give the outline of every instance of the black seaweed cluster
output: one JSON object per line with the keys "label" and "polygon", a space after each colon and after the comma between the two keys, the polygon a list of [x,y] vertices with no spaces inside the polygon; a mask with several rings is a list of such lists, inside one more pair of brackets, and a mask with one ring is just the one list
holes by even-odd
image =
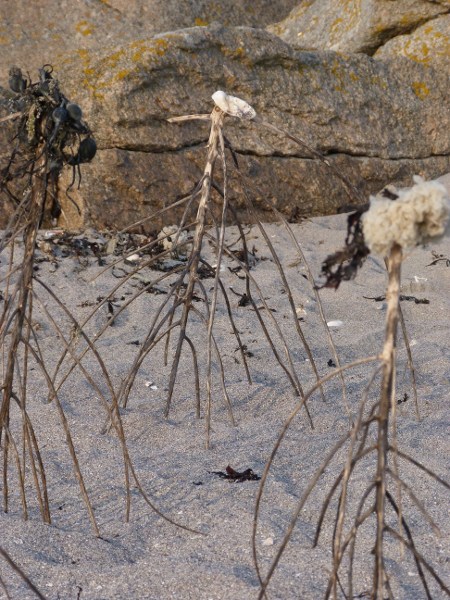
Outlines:
{"label": "black seaweed cluster", "polygon": [[369,248],[365,244],[361,219],[362,214],[367,210],[368,205],[357,211],[349,214],[347,221],[347,234],[344,248],[328,256],[322,264],[321,275],[325,277],[325,283],[318,288],[328,287],[329,288],[337,289],[342,281],[347,281],[353,279],[364,263],[366,258],[370,252]]}
{"label": "black seaweed cluster", "polygon": [[[71,101],[61,92],[58,81],[53,76],[53,69],[51,65],[44,65],[38,72],[38,80],[34,82],[24,76],[20,68],[12,67],[9,72],[9,87],[13,94],[9,104],[13,113],[15,127],[12,139],[13,149],[6,164],[0,167],[0,191],[4,191],[10,199],[17,205],[34,172],[36,162],[44,153],[47,159],[46,171],[49,188],[48,194],[52,201],[50,211],[53,218],[57,218],[60,213],[56,187],[57,179],[64,165],[73,167],[73,179],[66,193],[74,185],[77,174],[81,182],[80,164],[91,162],[96,153],[97,145],[91,131],[83,119],[83,113],[79,105]],[[22,185],[16,185],[21,180]]]}

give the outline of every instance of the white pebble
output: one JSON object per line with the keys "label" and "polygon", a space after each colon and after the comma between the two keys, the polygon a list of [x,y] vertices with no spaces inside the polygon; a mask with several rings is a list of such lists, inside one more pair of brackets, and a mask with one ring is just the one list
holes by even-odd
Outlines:
{"label": "white pebble", "polygon": [[133,264],[140,262],[141,258],[139,254],[135,253],[125,258],[125,262]]}
{"label": "white pebble", "polygon": [[337,328],[341,327],[344,323],[340,320],[334,320],[327,322],[327,326],[333,328]]}

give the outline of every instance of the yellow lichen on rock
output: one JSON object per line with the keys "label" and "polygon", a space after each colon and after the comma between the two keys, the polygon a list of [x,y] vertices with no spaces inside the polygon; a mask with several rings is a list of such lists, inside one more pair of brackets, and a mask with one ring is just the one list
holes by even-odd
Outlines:
{"label": "yellow lichen on rock", "polygon": [[240,46],[236,48],[223,48],[223,52],[225,56],[233,58],[241,59],[245,58],[246,54],[246,51],[244,47]]}
{"label": "yellow lichen on rock", "polygon": [[335,91],[340,92],[345,92],[347,88],[347,83],[346,79],[348,74],[343,66],[340,61],[336,58],[332,63],[330,70],[336,81],[336,83],[334,87]]}
{"label": "yellow lichen on rock", "polygon": [[75,25],[75,30],[79,33],[84,36],[88,36],[92,35],[95,29],[94,25],[88,21],[86,20],[82,20]]}
{"label": "yellow lichen on rock", "polygon": [[124,49],[119,49],[121,50],[116,51],[102,59],[103,65],[106,71],[106,69],[111,69],[112,70],[116,68],[119,62],[122,58],[123,57],[125,52]]}
{"label": "yellow lichen on rock", "polygon": [[115,83],[120,82],[135,74],[140,64],[157,59],[165,54],[169,46],[168,37],[174,37],[172,33],[164,36],[147,40],[137,40],[119,49],[114,49],[99,58],[86,49],[79,49],[77,53],[82,63],[82,70],[84,77],[82,81],[84,87],[97,99],[104,99],[105,91]]}
{"label": "yellow lichen on rock", "polygon": [[135,51],[131,55],[131,60],[135,63],[140,62],[143,58],[145,54],[152,55],[163,56],[165,53],[170,43],[166,39],[168,36],[165,38],[159,38],[148,41],[146,40],[139,40],[131,43],[129,47]]}
{"label": "yellow lichen on rock", "polygon": [[450,15],[444,15],[420,27],[410,34],[398,36],[392,40],[388,42],[375,53],[375,58],[388,58],[394,56],[403,56],[418,63],[429,65],[443,60],[450,61]]}
{"label": "yellow lichen on rock", "polygon": [[430,93],[430,90],[427,85],[423,82],[413,82],[411,86],[413,90],[416,95],[420,100],[424,100]]}
{"label": "yellow lichen on rock", "polygon": [[164,55],[169,45],[167,40],[163,38],[160,38],[155,40],[155,51],[158,56],[160,56]]}
{"label": "yellow lichen on rock", "polygon": [[123,69],[117,72],[117,78],[118,80],[122,80],[126,78],[130,73],[131,72],[127,69]]}
{"label": "yellow lichen on rock", "polygon": [[370,78],[370,83],[371,85],[375,85],[384,89],[388,89],[388,85],[385,79],[384,79],[378,75],[372,75]]}
{"label": "yellow lichen on rock", "polygon": [[98,91],[98,87],[96,84],[96,71],[93,67],[91,63],[91,59],[90,52],[86,49],[78,49],[77,53],[80,58],[82,65],[82,70],[83,76],[82,83],[83,87],[93,94],[93,96],[99,99],[103,99],[103,95]]}
{"label": "yellow lichen on rock", "polygon": [[339,5],[340,12],[343,16],[339,16],[332,22],[328,32],[329,42],[332,46],[340,42],[356,25],[361,12],[361,0],[340,0],[336,3]]}

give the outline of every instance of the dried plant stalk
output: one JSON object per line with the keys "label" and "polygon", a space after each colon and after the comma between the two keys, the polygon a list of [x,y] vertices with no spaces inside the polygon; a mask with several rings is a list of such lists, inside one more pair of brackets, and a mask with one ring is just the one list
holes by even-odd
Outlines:
{"label": "dried plant stalk", "polygon": [[[183,310],[180,325],[180,331],[170,374],[169,385],[165,414],[168,415],[183,344],[186,336],[186,328],[190,311],[192,307],[192,300],[201,254],[203,237],[206,225],[206,217],[211,188],[211,184],[215,162],[218,156],[218,150],[220,131],[223,124],[224,113],[216,106],[211,114],[211,127],[208,145],[208,154],[204,171],[201,195],[197,212],[197,223],[194,234],[192,251],[190,255],[187,287],[183,301]],[[207,340],[208,351],[207,404],[208,408],[206,426],[206,442],[208,447],[210,442],[210,414],[211,392],[211,357],[212,329],[213,319],[208,327],[208,336]]]}
{"label": "dried plant stalk", "polygon": [[[262,578],[256,551],[256,537],[261,500],[264,492],[265,484],[276,456],[283,440],[296,416],[312,395],[329,380],[339,375],[344,371],[365,364],[380,360],[380,356],[371,356],[356,361],[334,370],[314,385],[305,395],[291,414],[284,425],[273,448],[262,475],[255,506],[252,537],[253,555],[255,566],[261,586],[258,598],[263,598],[266,593],[266,589],[288,542],[291,536],[298,518],[303,507],[311,493],[316,486],[321,476],[340,448],[344,446],[352,436],[352,431],[347,432],[333,447],[317,470],[302,496],[294,512],[289,526],[264,580]],[[370,418],[367,422],[361,425],[370,425],[374,418]],[[377,447],[373,446],[372,451]]]}
{"label": "dried plant stalk", "polygon": [[[32,398],[27,393],[31,378],[28,374],[37,366],[48,387],[48,397],[55,407],[65,436],[63,445],[69,452],[74,472],[95,536],[101,536],[69,423],[58,394],[73,369],[78,369],[96,392],[115,431],[122,451],[126,497],[126,520],[130,513],[132,481],[145,501],[157,514],[176,525],[174,521],[162,513],[149,498],[137,476],[127,446],[117,396],[108,371],[93,342],[60,298],[49,286],[34,275],[38,229],[47,213],[55,215],[60,208],[56,197],[55,182],[64,165],[72,165],[74,177],[80,173],[80,164],[91,160],[95,154],[96,145],[89,129],[82,119],[80,107],[68,101],[60,90],[57,80],[53,79],[51,65],[39,69],[39,82],[27,82],[16,68],[22,91],[15,100],[17,106],[24,107],[15,117],[18,121],[14,147],[5,167],[0,169],[0,191],[16,207],[0,242],[0,252],[9,251],[9,265],[2,279],[3,308],[0,317],[0,347],[2,355],[2,381],[0,385],[0,438],[2,457],[3,509],[8,512],[10,502],[11,466],[15,465],[23,516],[28,518],[27,477],[31,476],[43,522],[52,523],[45,466],[29,410]],[[48,357],[41,350],[37,328],[34,322],[34,301],[63,346],[63,355],[51,377]],[[87,351],[92,353],[106,386],[100,384],[82,361]],[[72,326],[72,335],[64,332],[64,320],[59,320],[49,306],[49,298]],[[23,198],[18,198],[10,183],[25,180]],[[24,253],[22,258],[16,257],[15,242],[23,237]],[[68,372],[56,379],[66,356],[70,356]],[[12,412],[13,406],[18,412],[18,417]],[[77,350],[77,342],[85,348]]]}
{"label": "dried plant stalk", "polygon": [[378,412],[377,460],[376,479],[376,501],[375,505],[377,520],[376,542],[374,551],[375,557],[373,592],[375,600],[382,600],[383,596],[385,577],[383,550],[383,539],[385,524],[385,507],[387,459],[389,444],[389,415],[392,402],[395,402],[395,357],[397,326],[399,319],[399,305],[402,253],[401,246],[394,244],[387,262],[388,266],[388,283],[386,295],[387,307],[385,341],[382,353],[383,363],[383,369],[381,387],[381,394]]}
{"label": "dried plant stalk", "polygon": [[[40,600],[46,600],[46,598],[17,564],[1,546],[0,548],[0,555],[5,561],[21,578],[25,582],[27,586],[36,596]],[[1,577],[0,579],[0,583],[2,583]]]}
{"label": "dried plant stalk", "polygon": [[[429,574],[446,594],[450,595],[449,589],[424,556],[418,552],[410,526],[402,512],[401,501],[401,490],[405,491],[435,533],[439,528],[416,495],[414,489],[403,481],[399,473],[398,458],[405,459],[448,489],[450,485],[420,463],[397,448],[396,434],[395,409],[396,341],[398,325],[401,315],[399,306],[402,252],[400,245],[394,244],[387,259],[388,277],[387,294],[387,309],[384,346],[380,356],[381,364],[370,380],[361,399],[358,417],[351,430],[336,443],[306,488],[293,514],[288,528],[265,577],[262,576],[256,551],[256,534],[261,500],[266,481],[276,454],[285,435],[300,407],[296,408],[281,432],[264,471],[257,498],[253,531],[253,553],[256,570],[260,581],[259,599],[266,597],[269,583],[290,539],[302,509],[311,493],[318,485],[320,477],[333,459],[337,451],[348,444],[348,452],[346,464],[338,474],[324,500],[317,524],[314,546],[318,543],[324,520],[334,496],[339,491],[332,542],[333,563],[324,597],[337,600],[340,591],[348,598],[354,598],[353,570],[355,557],[355,545],[360,527],[370,518],[375,518],[374,562],[371,595],[372,600],[383,600],[387,594],[389,598],[394,598],[385,563],[384,538],[387,533],[399,540],[412,554],[427,599],[432,599],[425,572]],[[344,523],[349,511],[347,504],[351,474],[363,459],[375,455],[376,461],[374,477],[362,494],[349,531],[344,532]],[[368,415],[364,415],[367,407],[368,393],[381,370],[380,396],[370,409]],[[348,554],[347,577],[347,590],[344,590],[339,574],[343,559]],[[400,531],[396,531],[385,522],[390,508],[398,518]],[[395,499],[389,489],[391,480],[396,487],[399,499]],[[307,400],[318,385],[318,383],[304,396]],[[350,365],[322,379],[322,383]],[[371,439],[371,431],[375,427],[375,444]],[[390,421],[393,421],[393,433],[390,439]],[[391,455],[394,463],[392,469],[388,461]]]}
{"label": "dried plant stalk", "polygon": [[[21,270],[14,294],[17,298],[16,307],[10,317],[7,312],[7,306],[5,306],[5,320],[1,332],[2,347],[7,331],[11,331],[7,354],[5,372],[2,385],[2,400],[0,410],[0,444],[2,440],[2,434],[9,431],[10,411],[11,402],[14,392],[13,388],[16,372],[18,349],[21,342],[28,309],[33,275],[34,257],[39,223],[43,212],[46,194],[46,178],[47,158],[44,145],[39,145],[37,151],[37,159],[32,180],[32,186],[29,195],[29,218],[24,233],[24,256]],[[8,498],[9,494],[8,481],[8,454],[12,436],[7,434],[3,442],[3,508],[6,513],[8,509]],[[21,494],[24,499],[24,482],[22,477],[20,483]],[[23,501],[24,513],[26,519],[26,505]]]}
{"label": "dried plant stalk", "polygon": [[38,147],[37,153],[40,157],[37,162],[32,181],[30,196],[29,219],[24,233],[25,243],[24,258],[17,287],[18,293],[17,308],[8,329],[12,331],[11,340],[9,344],[5,376],[2,388],[2,402],[0,410],[0,443],[4,424],[8,426],[10,406],[12,395],[15,370],[15,362],[24,324],[25,318],[28,308],[28,300],[32,285],[35,247],[39,224],[43,212],[46,193],[45,176],[47,165],[47,159],[43,145]]}
{"label": "dried plant stalk", "polygon": [[[144,360],[161,340],[165,340],[165,365],[169,360],[170,340],[176,335],[175,345],[170,358],[171,363],[165,411],[165,415],[169,415],[185,341],[193,357],[195,383],[196,415],[200,416],[200,390],[199,357],[188,331],[191,314],[197,314],[206,326],[206,380],[205,384],[206,406],[206,446],[210,446],[212,377],[212,364],[214,355],[219,367],[220,381],[231,422],[234,423],[231,402],[227,393],[220,351],[214,336],[215,317],[220,293],[224,300],[233,333],[236,338],[249,382],[251,378],[239,333],[234,323],[229,301],[220,274],[221,258],[226,255],[241,267],[246,283],[246,297],[256,313],[259,323],[276,359],[287,375],[296,393],[303,397],[303,390],[296,371],[290,350],[279,324],[267,305],[261,290],[250,273],[247,257],[248,252],[245,236],[233,208],[228,201],[228,172],[224,149],[229,147],[236,167],[237,163],[236,156],[222,132],[225,114],[220,105],[215,107],[210,115],[191,115],[169,119],[169,122],[178,123],[194,120],[210,120],[211,126],[205,167],[201,180],[190,196],[182,200],[188,202],[178,228],[179,233],[183,228],[188,209],[194,199],[198,202],[191,250],[188,257],[186,267],[179,266],[169,272],[177,275],[177,279],[154,315],[145,339],[127,375],[121,385],[118,395],[122,405],[126,406],[137,374]],[[305,349],[317,379],[320,379],[315,363],[313,354],[302,332],[295,309],[292,295],[281,263],[262,224],[257,220],[250,197],[246,195],[248,207],[259,228],[275,262],[288,297],[295,328]],[[225,243],[226,216],[229,211],[239,229],[242,246],[243,261]],[[213,187],[223,199],[220,219],[216,226],[216,238],[207,231],[209,220],[216,222],[212,207],[211,194]],[[207,293],[197,274],[201,265],[207,266],[214,274],[214,285],[211,292]],[[212,242],[216,255],[216,263],[213,269],[204,258],[202,246],[204,238]],[[226,97],[233,102],[227,114],[243,118],[240,108],[245,104],[237,98]],[[223,191],[214,180],[215,163],[220,155],[222,163],[223,179]],[[192,305],[194,294],[199,288],[202,293],[206,314],[201,313]],[[266,318],[275,329],[283,348],[283,353],[278,351],[266,324]],[[264,319],[252,293],[255,289],[264,309]],[[162,251],[150,261],[146,261],[143,266],[148,266],[165,257]],[[176,252],[179,247],[177,233],[171,251]],[[142,266],[138,266],[127,278],[137,274]],[[95,336],[96,340],[106,330],[106,326]],[[250,114],[252,109],[246,105],[244,109]],[[305,407],[312,426],[312,420],[306,406]],[[109,296],[119,289],[120,283]],[[155,278],[149,285],[157,283]],[[133,297],[126,304],[132,303]],[[94,310],[88,320],[94,315]]]}

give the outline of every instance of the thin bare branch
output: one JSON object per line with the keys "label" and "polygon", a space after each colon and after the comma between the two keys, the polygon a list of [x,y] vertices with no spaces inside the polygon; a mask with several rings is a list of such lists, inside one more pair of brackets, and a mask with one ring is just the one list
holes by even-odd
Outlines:
{"label": "thin bare branch", "polygon": [[386,524],[385,531],[393,536],[403,543],[411,552],[419,563],[425,567],[425,568],[432,576],[446,594],[446,595],[450,597],[450,588],[445,585],[445,584],[433,568],[429,563],[416,549],[413,543],[409,542],[395,530]]}
{"label": "thin bare branch", "polygon": [[6,122],[10,120],[14,120],[23,115],[21,111],[10,114],[4,117],[0,118],[0,123]]}
{"label": "thin bare branch", "polygon": [[196,114],[173,117],[166,119],[167,122],[172,123],[180,123],[195,120],[211,120],[211,116],[210,112],[205,114]]}
{"label": "thin bare branch", "polygon": [[387,451],[395,452],[398,456],[411,463],[426,473],[431,477],[437,481],[447,489],[450,490],[450,484],[426,467],[424,465],[407,454],[396,448],[389,446]]}
{"label": "thin bare branch", "polygon": [[40,600],[47,600],[45,596],[41,593],[24,572],[10,556],[1,546],[0,549],[0,554],[2,557],[9,565],[22,579],[26,584]]}
{"label": "thin bare branch", "polygon": [[440,529],[426,509],[424,505],[417,497],[414,492],[412,488],[391,469],[388,467],[386,471],[407,493],[413,502],[419,509],[429,523],[432,528],[435,535],[441,535]]}
{"label": "thin bare branch", "polygon": [[299,515],[311,492],[314,488],[327,466],[334,457],[337,451],[347,442],[351,435],[351,432],[346,433],[334,446],[320,466],[316,471],[308,486],[304,492],[294,512],[289,526],[281,544],[272,562],[264,581],[262,580],[256,553],[256,534],[260,504],[265,485],[269,472],[279,448],[293,420],[301,409],[303,405],[317,389],[318,389],[327,381],[338,375],[340,371],[349,369],[364,364],[380,360],[380,356],[372,356],[355,361],[350,364],[335,370],[324,377],[309,390],[298,404],[287,420],[279,436],[267,462],[263,473],[258,491],[254,515],[252,538],[253,550],[253,555],[255,566],[261,586],[258,598],[260,600],[263,596],[278,563],[291,536]]}

